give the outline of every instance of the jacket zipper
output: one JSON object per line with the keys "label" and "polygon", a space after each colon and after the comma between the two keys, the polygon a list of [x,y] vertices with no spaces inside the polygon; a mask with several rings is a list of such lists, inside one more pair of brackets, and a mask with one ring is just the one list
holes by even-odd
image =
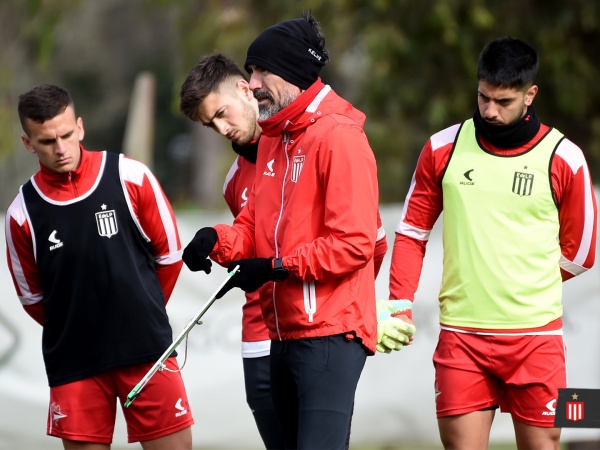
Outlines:
{"label": "jacket zipper", "polygon": [[308,315],[308,321],[309,323],[313,322],[314,313],[316,312],[316,304],[315,306],[316,301],[315,282],[311,281],[312,282],[303,282],[303,289],[305,310]]}
{"label": "jacket zipper", "polygon": [[68,175],[68,182],[72,192],[74,198],[76,198],[78,197],[78,193],[77,184],[73,181],[71,172],[69,172]]}
{"label": "jacket zipper", "polygon": [[[274,232],[275,258],[279,257],[278,239],[277,239],[279,226],[282,218],[284,201],[285,191],[285,183],[287,178],[287,174],[289,170],[289,157],[288,153],[289,133],[285,132],[283,134],[283,149],[286,160],[286,168],[281,185],[280,209]],[[278,338],[281,342],[282,339],[280,331],[279,324],[276,300],[276,290],[277,282],[274,282],[273,287],[273,302],[277,333]]]}

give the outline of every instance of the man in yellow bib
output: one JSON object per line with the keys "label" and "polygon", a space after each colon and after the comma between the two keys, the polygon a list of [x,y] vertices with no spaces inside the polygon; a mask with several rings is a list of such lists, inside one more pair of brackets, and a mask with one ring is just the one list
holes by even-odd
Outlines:
{"label": "man in yellow bib", "polygon": [[[559,449],[560,429],[553,426],[558,387],[566,387],[565,352],[562,331],[562,282],[588,270],[594,264],[597,221],[596,202],[588,168],[582,151],[557,130],[541,123],[532,105],[539,88],[533,83],[539,66],[536,50],[520,40],[507,37],[494,40],[483,49],[478,62],[478,105],[473,118],[432,135],[423,148],[397,228],[390,273],[390,298],[413,300],[418,284],[427,241],[435,222],[443,211],[443,273],[439,296],[441,332],[434,356],[436,406],[440,436],[445,449],[486,449],[496,408],[512,415],[518,449]],[[404,320],[412,319],[409,311]]]}

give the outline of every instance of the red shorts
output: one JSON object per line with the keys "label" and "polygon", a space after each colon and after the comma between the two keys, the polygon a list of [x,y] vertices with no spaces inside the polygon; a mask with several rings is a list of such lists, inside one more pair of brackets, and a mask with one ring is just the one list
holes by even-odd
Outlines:
{"label": "red shorts", "polygon": [[[152,367],[154,363],[148,363],[114,369],[92,377],[55,387],[50,389],[50,404],[47,428],[47,434],[69,440],[108,444],[112,443],[116,414],[117,397],[121,405],[127,400],[127,396]],[[146,441],[156,439],[176,432],[191,426],[194,422],[180,372],[171,372],[163,370],[156,372],[132,404],[127,408],[122,407],[128,431],[128,442]],[[176,357],[169,357],[165,364],[169,370],[178,370]]]}
{"label": "red shorts", "polygon": [[436,409],[438,418],[463,414],[484,409],[491,409],[499,406],[502,412],[510,412],[514,419],[529,425],[540,427],[553,427],[558,389],[566,387],[566,371],[565,348],[562,335],[522,335],[516,336],[471,334],[441,330],[438,343],[434,354]]}

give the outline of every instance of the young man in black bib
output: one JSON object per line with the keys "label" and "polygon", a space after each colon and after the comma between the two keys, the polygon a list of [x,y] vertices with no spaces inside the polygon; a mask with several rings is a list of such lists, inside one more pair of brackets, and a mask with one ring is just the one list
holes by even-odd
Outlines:
{"label": "young man in black bib", "polygon": [[[65,450],[109,449],[114,429],[117,398],[122,405],[128,394],[172,343],[172,333],[165,307],[182,267],[180,239],[173,211],[157,180],[147,167],[139,162],[114,153],[85,150],[80,143],[84,136],[83,120],[76,116],[73,100],[65,89],[52,85],[41,85],[19,96],[18,112],[23,129],[22,140],[27,150],[38,157],[41,169],[22,187],[6,213],[7,258],[17,294],[25,311],[43,327],[42,349],[50,390],[50,402],[47,433],[62,439]],[[190,450],[192,445],[191,428],[193,420],[176,359],[174,355],[166,361],[167,370],[158,372],[132,407],[124,410],[130,443],[139,441],[145,450],[172,449]]]}

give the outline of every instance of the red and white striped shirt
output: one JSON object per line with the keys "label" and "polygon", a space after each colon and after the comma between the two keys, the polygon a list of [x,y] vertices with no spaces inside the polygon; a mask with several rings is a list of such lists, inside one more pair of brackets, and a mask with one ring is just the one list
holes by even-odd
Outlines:
{"label": "red and white striped shirt", "polygon": [[[170,204],[155,177],[146,166],[135,160],[123,157],[120,163],[120,174],[132,214],[137,221],[140,232],[147,238],[155,261],[155,267],[166,301],[169,299],[183,264],[181,258],[182,250],[174,213]],[[18,296],[25,310],[39,323],[43,325],[43,290],[34,252],[34,246],[22,194],[19,193],[8,209],[5,222],[8,264]],[[50,171],[40,164],[41,169],[32,178],[41,191],[50,201],[64,202],[86,196],[94,187],[100,174],[104,153],[93,151],[88,151],[81,147],[81,163],[77,169],[67,174],[57,174]]]}

